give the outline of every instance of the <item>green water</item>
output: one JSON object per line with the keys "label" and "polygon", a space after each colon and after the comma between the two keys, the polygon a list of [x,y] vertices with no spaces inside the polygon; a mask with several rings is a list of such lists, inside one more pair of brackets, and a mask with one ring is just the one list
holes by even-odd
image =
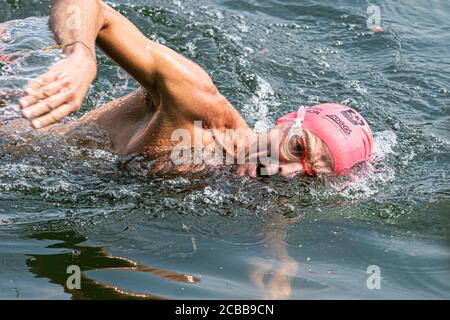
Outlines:
{"label": "green water", "polygon": [[[154,298],[175,299],[289,298],[293,299],[344,298],[395,299],[450,299],[450,188],[449,184],[450,74],[450,4],[446,1],[373,1],[380,9],[384,32],[374,34],[366,26],[368,1],[275,1],[195,0],[191,1],[114,1],[108,2],[128,17],[148,36],[182,53],[204,67],[220,89],[256,131],[263,131],[270,127],[276,118],[301,104],[308,105],[331,101],[348,104],[362,113],[373,127],[376,144],[376,157],[363,177],[354,177],[352,181],[307,179],[290,181],[279,178],[256,180],[237,177],[225,170],[168,179],[144,178],[137,163],[124,164],[113,152],[99,148],[103,139],[88,131],[82,132],[90,142],[76,148],[61,138],[46,136],[31,139],[33,132],[12,132],[0,128],[0,299]],[[0,89],[5,106],[0,107],[0,122],[17,117],[13,105],[21,86],[59,58],[58,52],[35,50],[53,44],[47,21],[50,1],[0,0],[0,21],[8,30],[2,37],[2,47],[6,53],[30,48],[35,52],[18,54],[16,63],[0,62]],[[104,56],[99,55],[99,75],[80,114],[132,91],[137,85]],[[77,265],[84,271],[80,290],[69,290],[66,285],[68,265]],[[369,290],[366,285],[369,265],[379,265],[382,278],[380,290]]]}

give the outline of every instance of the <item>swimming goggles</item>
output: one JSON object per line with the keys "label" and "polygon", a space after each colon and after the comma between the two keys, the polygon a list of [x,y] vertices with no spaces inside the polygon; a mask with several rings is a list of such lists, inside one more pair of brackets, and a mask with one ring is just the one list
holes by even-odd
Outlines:
{"label": "swimming goggles", "polygon": [[306,162],[307,151],[306,153],[306,145],[302,130],[306,113],[306,108],[302,106],[298,109],[297,113],[297,117],[293,121],[290,130],[285,140],[284,148],[285,152],[290,159],[295,160],[300,160],[305,170],[306,174],[310,176],[315,176],[307,167]]}

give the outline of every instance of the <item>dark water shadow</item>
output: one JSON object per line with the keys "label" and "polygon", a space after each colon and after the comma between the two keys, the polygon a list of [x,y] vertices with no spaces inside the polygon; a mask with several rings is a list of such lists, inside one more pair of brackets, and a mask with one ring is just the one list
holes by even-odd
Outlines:
{"label": "dark water shadow", "polygon": [[[201,280],[194,276],[176,273],[171,271],[140,264],[138,262],[125,258],[113,256],[100,246],[87,246],[81,244],[88,239],[73,230],[43,232],[33,233],[30,238],[37,240],[43,240],[62,241],[48,246],[46,248],[59,249],[59,253],[42,255],[40,254],[30,254],[26,262],[30,272],[34,274],[39,278],[47,278],[52,283],[63,286],[65,292],[71,295],[71,299],[104,299],[113,300],[117,299],[148,300],[160,300],[167,299],[167,297],[146,293],[139,293],[120,289],[114,285],[99,282],[86,276],[86,271],[107,270],[120,270],[128,272],[141,272],[170,281],[182,283],[195,283]],[[75,265],[79,267],[81,271],[81,290],[67,288],[67,280],[70,274],[66,273],[67,269],[70,265]]]}

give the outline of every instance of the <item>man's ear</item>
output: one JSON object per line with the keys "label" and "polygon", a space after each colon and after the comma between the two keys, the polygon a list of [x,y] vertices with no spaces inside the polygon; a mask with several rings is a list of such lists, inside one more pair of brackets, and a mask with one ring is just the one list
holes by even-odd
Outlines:
{"label": "man's ear", "polygon": [[317,152],[314,159],[312,159],[313,165],[312,171],[316,174],[332,174],[334,171],[334,160],[332,155],[325,143],[323,143],[321,139],[315,137],[317,140],[315,145]]}
{"label": "man's ear", "polygon": [[317,175],[318,173],[325,174],[332,174],[334,171],[334,162],[331,154],[328,150],[328,147],[325,151],[325,148],[324,151],[321,156],[314,164],[313,170]]}

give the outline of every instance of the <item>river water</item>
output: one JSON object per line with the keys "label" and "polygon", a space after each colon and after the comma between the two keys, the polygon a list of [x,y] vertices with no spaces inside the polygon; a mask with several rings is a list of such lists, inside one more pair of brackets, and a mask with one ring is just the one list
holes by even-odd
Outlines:
{"label": "river water", "polygon": [[[222,0],[156,1],[113,1],[107,2],[132,20],[147,36],[180,52],[205,68],[219,88],[256,131],[268,130],[276,118],[300,106],[332,101],[350,105],[363,114],[373,128],[376,145],[375,158],[364,174],[350,179],[300,180],[238,178],[226,169],[202,175],[148,179],[132,168],[123,169],[117,155],[92,143],[74,147],[61,138],[47,136],[35,140],[32,132],[0,131],[0,299],[96,299],[100,298],[187,299],[250,299],[271,298],[294,299],[450,299],[450,134],[450,22],[450,4],[447,0],[326,1]],[[1,46],[11,59],[0,59],[0,121],[18,117],[14,105],[23,85],[61,57],[57,50],[38,50],[54,44],[47,26],[50,1],[0,0]],[[79,115],[133,90],[137,85],[99,51],[99,75]],[[367,25],[367,8],[371,3],[379,6],[383,32],[372,32]],[[67,289],[67,267],[77,265],[83,272],[80,291]],[[368,271],[374,266],[380,273],[380,281],[373,282]],[[92,136],[91,140],[101,141],[102,137]]]}

